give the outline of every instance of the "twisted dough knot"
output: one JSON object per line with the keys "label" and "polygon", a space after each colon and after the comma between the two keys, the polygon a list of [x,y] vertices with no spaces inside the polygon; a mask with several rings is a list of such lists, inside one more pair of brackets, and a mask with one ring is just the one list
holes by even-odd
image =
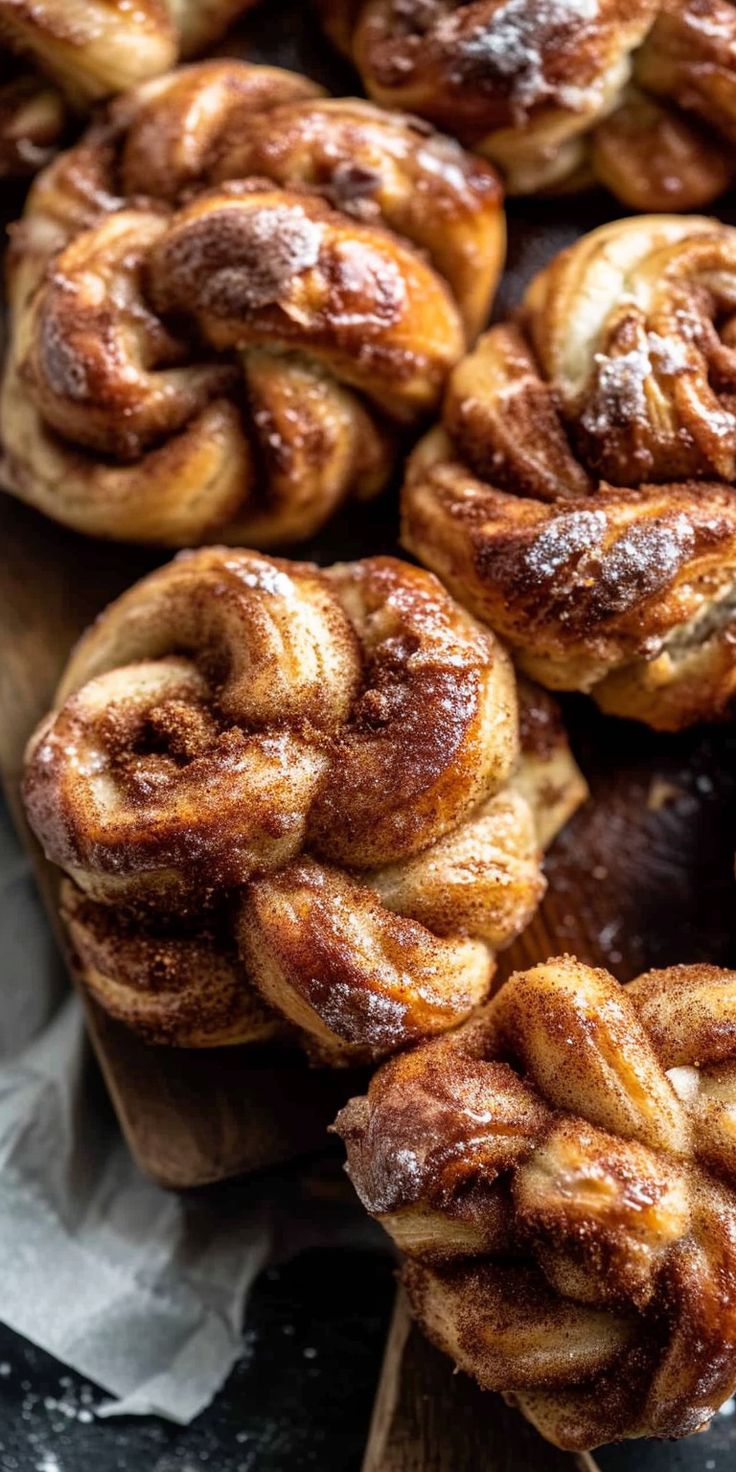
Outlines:
{"label": "twisted dough knot", "polygon": [[520,0],[317,0],[329,35],[355,62],[369,94],[385,105],[408,107],[448,130],[501,166],[511,193],[527,193],[552,187],[576,188],[601,180],[628,206],[641,209],[697,209],[717,197],[734,178],[729,146],[736,136],[736,12],[729,0]]}
{"label": "twisted dough knot", "polygon": [[181,556],[129,591],[90,630],[70,662],[55,709],[30,742],[25,779],[26,811],[47,853],[75,882],[65,887],[64,908],[81,968],[102,1005],[155,1040],[197,1045],[262,1036],[265,1022],[251,990],[308,1037],[313,1053],[336,1062],[372,1057],[461,1021],[487,995],[497,947],[507,944],[531,916],[543,891],[532,803],[551,805],[554,828],[578,805],[584,790],[561,735],[536,696],[524,697],[533,719],[521,789],[507,787],[518,757],[516,686],[507,654],[426,573],[385,557],[319,570],[222,548]]}
{"label": "twisted dough knot", "polygon": [[405,544],[445,579],[456,595],[514,646],[522,668],[551,687],[589,690],[603,709],[671,730],[724,713],[736,688],[734,621],[736,551],[736,354],[733,347],[736,300],[736,230],[704,218],[652,217],[605,225],[561,254],[530,284],[516,325],[494,327],[454,372],[445,403],[444,429],[427,436],[410,461],[403,503]]}
{"label": "twisted dough knot", "polygon": [[12,255],[13,342],[0,411],[10,485],[20,496],[81,531],[184,546],[216,534],[227,541],[269,545],[305,537],[322,525],[348,492],[370,496],[384,485],[394,464],[397,436],[436,406],[449,370],[486,318],[503,251],[503,218],[498,180],[490,168],[424,127],[360,102],[326,100],[311,82],[276,69],[223,60],[180,69],[117,100],[105,121],[38,179]]}
{"label": "twisted dough knot", "polygon": [[78,107],[87,107],[91,102],[170,69],[180,57],[193,56],[222,33],[235,18],[253,4],[254,0],[167,0],[97,0],[43,0],[42,6],[27,0],[0,0],[0,42],[34,61],[59,86],[68,100]]}
{"label": "twisted dough knot", "polygon": [[33,173],[48,161],[60,140],[66,119],[66,109],[60,93],[37,74],[19,70],[17,60],[4,52],[0,45],[0,180],[10,177],[21,177]]}
{"label": "twisted dough knot", "polygon": [[514,975],[477,1019],[453,1037],[433,1041],[383,1065],[364,1097],[351,1100],[335,1124],[346,1143],[350,1173],[361,1198],[410,1258],[404,1275],[413,1311],[432,1339],[487,1389],[501,1390],[553,1443],[579,1450],[625,1436],[682,1436],[701,1428],[736,1387],[736,1159],[732,1129],[736,1102],[736,973],[701,964],[651,972],[622,988],[606,973],[565,957]]}

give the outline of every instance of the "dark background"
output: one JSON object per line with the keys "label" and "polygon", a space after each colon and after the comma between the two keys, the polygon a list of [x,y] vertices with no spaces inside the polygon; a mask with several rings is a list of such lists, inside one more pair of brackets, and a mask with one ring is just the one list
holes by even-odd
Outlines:
{"label": "dark background", "polygon": [[99,1391],[47,1355],[0,1326],[0,1469],[4,1472],[195,1472],[282,1472],[313,1468],[319,1472],[359,1472],[393,1294],[392,1265],[384,1254],[367,1250],[311,1249],[282,1267],[268,1268],[255,1285],[247,1311],[242,1357],[218,1399],[190,1427],[180,1428],[154,1418],[97,1419],[92,1408],[105,1399]]}

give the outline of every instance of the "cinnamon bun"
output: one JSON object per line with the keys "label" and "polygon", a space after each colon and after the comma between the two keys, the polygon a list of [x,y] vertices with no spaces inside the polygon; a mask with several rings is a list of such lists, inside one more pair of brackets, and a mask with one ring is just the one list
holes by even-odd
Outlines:
{"label": "cinnamon bun", "polygon": [[400,440],[437,406],[448,373],[486,319],[503,252],[504,228],[498,179],[491,167],[406,116],[390,116],[366,102],[328,99],[308,80],[278,69],[223,59],[178,69],[115,100],[107,117],[37,179],[10,252],[12,338],[0,409],[7,484],[17,495],[75,529],[100,536],[187,546],[212,538],[262,546],[298,541],[318,530],[347,495],[371,496],[388,481]]}
{"label": "cinnamon bun", "polygon": [[736,6],[729,0],[479,0],[316,0],[329,36],[356,63],[369,95],[385,105],[410,108],[493,160],[502,169],[510,193],[576,188],[602,181],[630,209],[695,210],[715,199],[734,179],[732,148],[736,135]]}
{"label": "cinnamon bun", "polygon": [[31,174],[44,165],[59,142],[70,114],[85,111],[93,102],[170,68],[178,59],[196,55],[219,36],[236,17],[254,4],[252,0],[139,0],[135,5],[123,0],[0,0],[0,153],[0,177]]}
{"label": "cinnamon bun", "polygon": [[606,973],[564,956],[512,976],[478,1018],[452,1036],[428,1042],[380,1067],[365,1096],[351,1100],[334,1126],[347,1145],[349,1173],[366,1208],[380,1220],[408,1258],[403,1274],[412,1311],[431,1339],[486,1389],[499,1391],[554,1444],[575,1451],[634,1436],[682,1437],[703,1428],[736,1387],[736,1162],[732,1126],[736,1101],[736,973],[701,964],[650,972],[622,988]]}
{"label": "cinnamon bun", "polygon": [[668,730],[725,714],[736,690],[736,423],[736,230],[706,217],[649,216],[616,221],[579,240],[532,280],[516,321],[492,328],[451,375],[442,424],[421,442],[409,463],[403,498],[403,543],[444,579],[455,595],[510,643],[523,670],[552,688],[589,690],[604,710]]}
{"label": "cinnamon bun", "polygon": [[391,558],[374,558],[324,569],[216,547],[182,555],[125,593],[91,628],[71,658],[53,710],[28,745],[25,781],[26,813],[48,856],[66,872],[62,906],[81,974],[102,1006],[152,1040],[196,1047],[261,1037],[281,1027],[299,1033],[314,1058],[336,1064],[373,1059],[462,1022],[488,996],[496,953],[527,925],[544,891],[540,851],[586,794],[548,697],[523,687],[523,746],[513,666],[500,644],[449,597],[432,575]]}

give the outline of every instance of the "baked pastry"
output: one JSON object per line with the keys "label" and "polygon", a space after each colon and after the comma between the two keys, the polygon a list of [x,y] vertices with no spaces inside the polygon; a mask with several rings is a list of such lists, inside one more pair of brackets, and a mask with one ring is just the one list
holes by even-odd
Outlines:
{"label": "baked pastry", "polygon": [[319,529],[347,494],[372,495],[385,484],[395,461],[398,439],[437,405],[448,372],[485,321],[502,260],[505,227],[496,172],[424,126],[358,101],[326,99],[315,85],[289,72],[227,60],[181,68],[116,100],[105,119],[36,181],[11,254],[12,342],[0,417],[6,453],[6,482],[20,496],[68,525],[95,535],[186,545],[217,537],[261,546],[296,541]]}
{"label": "baked pastry", "polygon": [[192,1046],[248,1040],[280,1017],[301,1034],[313,1055],[336,1064],[374,1058],[464,1020],[489,992],[496,953],[530,920],[543,892],[540,846],[579,804],[586,790],[544,695],[524,691],[526,761],[519,762],[519,725],[514,671],[502,646],[449,598],[434,576],[391,558],[374,558],[324,569],[216,547],[182,555],[140,582],[107,609],[73,653],[52,712],[29,743],[25,779],[25,809],[48,857],[67,872],[61,903],[81,972],[98,1002],[152,1040]]}
{"label": "baked pastry", "polygon": [[511,194],[605,183],[630,209],[697,209],[715,199],[734,180],[733,145],[736,140],[736,7],[728,0],[530,0],[316,0],[329,35],[356,64],[369,95],[385,105],[407,107],[450,132],[500,165]]}
{"label": "baked pastry", "polygon": [[432,1340],[485,1388],[500,1391],[553,1443],[573,1451],[632,1436],[681,1437],[702,1428],[736,1387],[736,1157],[732,1124],[736,1107],[736,973],[700,964],[650,972],[622,988],[606,973],[564,956],[512,976],[478,1019],[452,1036],[421,1045],[380,1068],[365,1095],[349,1102],[334,1126],[346,1143],[350,1174],[362,1201],[409,1257],[403,1275],[412,1311]]}
{"label": "baked pastry", "polygon": [[43,0],[42,6],[23,0],[0,0],[0,151],[0,177],[31,174],[44,164],[59,142],[70,112],[85,111],[92,102],[171,68],[178,59],[196,55],[220,35],[237,16],[252,6],[255,0],[136,0]]}
{"label": "baked pastry", "polygon": [[66,120],[66,106],[58,89],[38,74],[19,67],[18,60],[0,49],[0,180],[33,174],[49,160],[61,138]]}
{"label": "baked pastry", "polygon": [[445,403],[443,426],[424,439],[410,460],[403,497],[403,543],[444,579],[455,595],[510,643],[523,670],[552,688],[590,691],[602,709],[670,730],[725,713],[736,689],[736,361],[733,311],[736,306],[736,230],[704,217],[651,216],[620,220],[596,230],[559,255],[530,285],[516,322],[493,327],[453,373]]}

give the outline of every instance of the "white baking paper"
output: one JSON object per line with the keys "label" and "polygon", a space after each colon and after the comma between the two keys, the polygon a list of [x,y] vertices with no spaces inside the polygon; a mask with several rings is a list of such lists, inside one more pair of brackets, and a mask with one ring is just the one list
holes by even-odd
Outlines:
{"label": "white baking paper", "polygon": [[156,1413],[181,1423],[189,1422],[211,1399],[241,1351],[244,1306],[249,1286],[269,1255],[273,1232],[262,1188],[234,1187],[227,1197],[177,1196],[157,1188],[138,1172],[125,1147],[89,1055],[79,1003],[69,989],[36,894],[28,864],[4,814],[0,815],[0,1319],[102,1387],[112,1398],[100,1413]]}

